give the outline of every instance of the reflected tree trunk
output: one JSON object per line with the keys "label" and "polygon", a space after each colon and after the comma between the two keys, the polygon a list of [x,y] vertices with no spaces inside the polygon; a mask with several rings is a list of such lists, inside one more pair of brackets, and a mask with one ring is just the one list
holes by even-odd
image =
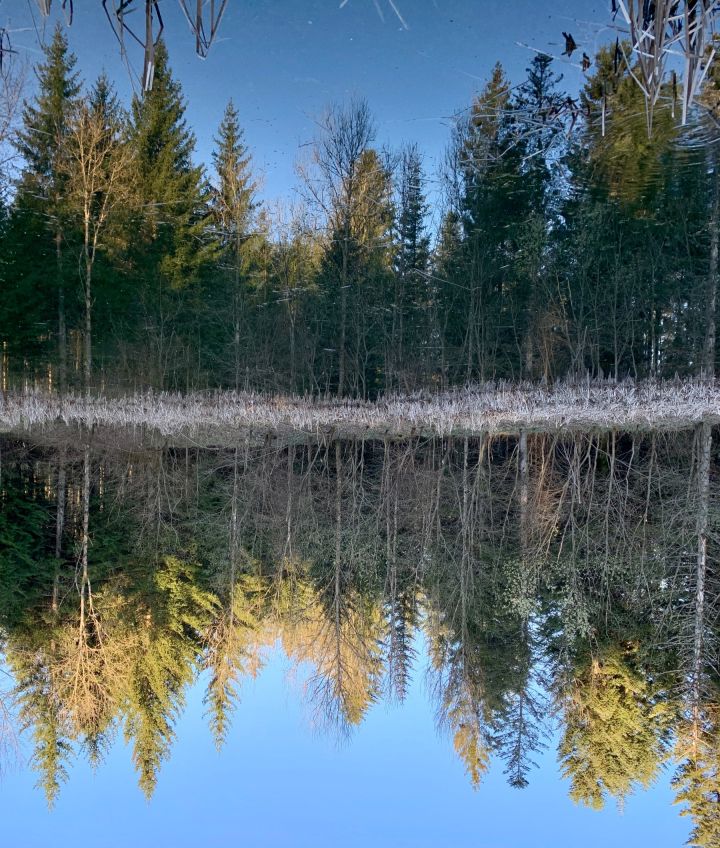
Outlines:
{"label": "reflected tree trunk", "polygon": [[59,374],[58,378],[59,392],[62,397],[65,393],[67,388],[67,340],[65,306],[65,295],[62,265],[62,233],[58,230],[55,237],[57,286],[58,290],[58,344]]}
{"label": "reflected tree trunk", "polygon": [[527,440],[527,431],[521,431],[519,439],[519,483],[520,487],[519,496],[520,518],[520,535],[522,555],[523,557],[527,556],[529,537],[528,539],[529,518],[528,514],[529,494],[528,447]]}
{"label": "reflected tree trunk", "polygon": [[719,235],[718,231],[720,224],[720,174],[718,174],[718,157],[716,152],[713,157],[714,164],[712,176],[713,183],[711,212],[709,224],[710,236],[710,248],[707,290],[705,301],[706,321],[701,370],[701,380],[712,381],[715,375],[716,319],[718,277]]}
{"label": "reflected tree trunk", "polygon": [[710,465],[712,442],[712,431],[710,423],[706,420],[698,426],[697,435],[698,466],[697,545],[695,587],[693,652],[691,674],[691,707],[694,741],[698,742],[697,736],[700,731],[700,716],[703,691],[705,656],[705,594],[707,566],[708,527],[710,491]]}
{"label": "reflected tree trunk", "polygon": [[59,565],[62,553],[62,544],[65,522],[66,478],[66,466],[67,448],[64,444],[59,451],[58,466],[56,500],[55,553],[55,570],[53,582],[52,603],[52,610],[55,614],[58,608],[59,592]]}
{"label": "reflected tree trunk", "polygon": [[232,491],[229,557],[230,559],[230,609],[233,610],[235,582],[236,580],[236,571],[238,558],[239,540],[239,511],[238,507],[239,485],[239,448],[237,445],[234,450],[233,469],[233,486]]}
{"label": "reflected tree trunk", "polygon": [[88,562],[89,540],[90,492],[91,465],[90,454],[89,433],[87,439],[84,449],[83,458],[82,516],[81,548],[80,563],[80,629],[81,633],[85,633],[86,609],[86,597],[90,594]]}
{"label": "reflected tree trunk", "polygon": [[342,503],[341,448],[340,442],[336,440],[334,453],[336,485],[335,492],[335,539],[333,603],[334,631],[336,659],[337,683],[338,691],[342,691],[343,687],[342,673],[343,667],[341,645],[342,638],[341,627],[341,598],[342,584],[341,579],[342,557]]}

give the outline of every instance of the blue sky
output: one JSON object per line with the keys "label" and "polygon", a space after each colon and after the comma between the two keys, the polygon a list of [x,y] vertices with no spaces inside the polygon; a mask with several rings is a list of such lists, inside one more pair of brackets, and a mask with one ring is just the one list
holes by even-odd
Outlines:
{"label": "blue sky", "polygon": [[[393,0],[407,26],[403,26],[386,0],[231,0],[217,42],[205,62],[194,57],[194,40],[174,1],[162,0],[172,65],[189,100],[188,119],[198,137],[198,158],[208,162],[213,136],[229,96],[235,100],[257,168],[263,173],[263,197],[288,196],[297,182],[293,165],[316,133],[315,121],[326,104],[356,95],[366,97],[377,121],[378,143],[394,147],[415,140],[426,157],[426,169],[433,173],[447,144],[452,116],[467,105],[499,59],[515,83],[521,79],[535,49],[558,55],[563,51],[561,30],[571,30],[581,49],[571,61],[561,58],[556,64],[570,90],[577,90],[583,79],[578,63],[583,48],[591,55],[600,43],[614,38],[608,3],[588,0],[554,0],[553,4],[527,0]],[[100,2],[76,2],[76,18],[69,35],[83,75],[90,80],[105,67],[123,94],[130,93],[129,75],[121,62]],[[38,43],[26,0],[0,0],[0,20],[11,27],[15,46],[31,59],[38,55]],[[46,32],[60,15],[58,0]],[[36,11],[35,18],[42,36],[42,21]]]}
{"label": "blue sky", "polygon": [[137,786],[128,748],[119,740],[106,763],[94,774],[83,762],[73,769],[53,811],[49,813],[29,771],[6,774],[0,792],[4,844],[29,848],[73,845],[80,830],[104,848],[139,848],[244,845],[266,848],[314,848],[341,845],[345,848],[465,848],[600,848],[651,845],[655,848],[680,848],[688,838],[689,824],[674,808],[667,774],[653,790],[629,798],[622,813],[612,804],[599,813],[574,805],[567,797],[567,783],[559,778],[553,743],[539,759],[540,769],[532,773],[530,786],[522,791],[507,787],[500,763],[495,763],[480,789],[473,792],[447,737],[438,734],[420,668],[404,706],[377,705],[350,739],[341,744],[313,729],[299,683],[289,683],[287,661],[277,652],[255,681],[246,682],[225,750],[216,753],[203,716],[202,686],[195,686],[179,725],[171,759],[163,768],[155,797],[148,803]]}

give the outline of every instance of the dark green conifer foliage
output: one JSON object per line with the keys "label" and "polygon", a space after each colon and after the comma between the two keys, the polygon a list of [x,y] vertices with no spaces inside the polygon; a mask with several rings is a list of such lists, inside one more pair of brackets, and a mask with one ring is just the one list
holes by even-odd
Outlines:
{"label": "dark green conifer foliage", "polygon": [[22,117],[23,125],[15,142],[24,163],[7,235],[8,262],[3,295],[0,306],[0,332],[15,357],[35,359],[40,370],[49,362],[56,366],[54,384],[62,390],[67,380],[67,330],[77,324],[80,303],[74,277],[75,265],[71,254],[75,236],[69,228],[64,200],[65,178],[60,164],[71,113],[80,92],[75,56],[71,53],[62,27],[58,25],[51,40],[44,49],[44,57],[36,69],[38,88],[34,100],[25,103]]}
{"label": "dark green conifer foliage", "polygon": [[197,311],[202,306],[200,283],[216,254],[215,245],[208,236],[207,190],[202,167],[193,164],[195,138],[185,119],[185,107],[179,83],[173,79],[164,42],[157,46],[154,84],[152,90],[134,98],[131,109],[130,143],[134,150],[135,198],[136,215],[131,222],[130,259],[137,289],[136,298],[141,306],[138,331],[140,348],[150,345],[149,375],[159,385],[177,385],[184,375],[186,383],[195,368],[196,351],[191,355],[188,344],[197,345]]}
{"label": "dark green conifer foliage", "polygon": [[[636,377],[711,374],[716,356],[718,171],[714,149],[701,143],[712,123],[699,110],[691,136],[677,127],[669,88],[655,111],[653,137],[648,139],[642,95],[624,63],[616,64],[613,49],[600,49],[577,102],[561,91],[551,60],[541,53],[531,60],[525,80],[513,88],[498,64],[456,129],[441,213],[435,216],[435,195],[413,145],[393,157],[374,149],[375,128],[366,103],[332,107],[325,117],[306,184],[308,205],[275,212],[256,206],[252,165],[236,108],[229,103],[217,133],[210,178],[197,163],[180,86],[171,74],[164,45],[157,46],[155,86],[124,113],[105,78],[82,101],[101,113],[135,154],[122,211],[104,230],[93,271],[89,311],[77,262],[84,243],[67,189],[68,126],[80,93],[73,57],[59,29],[38,68],[38,93],[26,106],[17,145],[23,161],[16,195],[0,219],[0,358],[3,386],[79,387],[83,338],[92,338],[92,369],[97,388],[250,388],[373,397],[384,391],[404,391],[500,378],[550,381],[570,375]],[[702,109],[717,111],[717,84],[710,78],[703,92]],[[82,319],[92,311],[92,333]]]}
{"label": "dark green conifer foliage", "polygon": [[430,241],[427,231],[428,206],[424,193],[424,179],[421,158],[416,146],[411,145],[402,152],[399,166],[396,231],[397,246],[395,250],[393,300],[390,306],[392,314],[392,367],[395,372],[396,386],[390,374],[386,375],[388,387],[407,389],[427,382],[431,339],[430,315],[431,291],[428,276],[430,257]]}
{"label": "dark green conifer foliage", "polygon": [[251,157],[245,142],[238,111],[231,100],[227,106],[215,140],[216,146],[212,156],[215,178],[211,199],[211,207],[213,231],[219,250],[218,262],[225,285],[212,287],[217,310],[230,318],[222,323],[227,333],[218,346],[217,358],[219,366],[227,376],[226,381],[237,389],[240,385],[246,357],[250,354],[248,303],[252,290],[253,255],[260,237],[254,229],[254,216],[257,204],[254,199],[256,187],[251,170]]}

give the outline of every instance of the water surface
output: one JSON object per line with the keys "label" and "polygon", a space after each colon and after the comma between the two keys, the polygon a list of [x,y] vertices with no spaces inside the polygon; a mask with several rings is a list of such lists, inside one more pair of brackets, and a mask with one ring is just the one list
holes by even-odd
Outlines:
{"label": "water surface", "polygon": [[717,825],[717,480],[711,429],[702,425],[679,433],[525,434],[518,437],[427,439],[292,440],[244,435],[237,445],[201,449],[155,448],[78,429],[73,439],[7,438],[2,442],[0,611],[6,676],[3,702],[8,709],[2,806],[30,825],[23,844],[43,844],[51,833],[70,833],[87,808],[104,817],[111,844],[198,843],[241,837],[255,844],[317,844],[317,840],[396,845],[636,844],[681,845],[693,830],[698,844],[712,845]]}

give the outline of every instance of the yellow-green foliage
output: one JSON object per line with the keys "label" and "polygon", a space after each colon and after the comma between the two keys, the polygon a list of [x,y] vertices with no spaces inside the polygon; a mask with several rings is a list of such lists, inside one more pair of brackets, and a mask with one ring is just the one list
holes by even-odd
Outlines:
{"label": "yellow-green foliage", "polygon": [[579,670],[566,701],[565,712],[565,730],[558,750],[563,776],[571,780],[570,796],[576,801],[597,809],[603,808],[607,795],[621,801],[637,786],[648,787],[656,778],[665,755],[666,709],[655,703],[650,682],[631,666],[632,648],[625,651],[614,648],[604,651]]}

